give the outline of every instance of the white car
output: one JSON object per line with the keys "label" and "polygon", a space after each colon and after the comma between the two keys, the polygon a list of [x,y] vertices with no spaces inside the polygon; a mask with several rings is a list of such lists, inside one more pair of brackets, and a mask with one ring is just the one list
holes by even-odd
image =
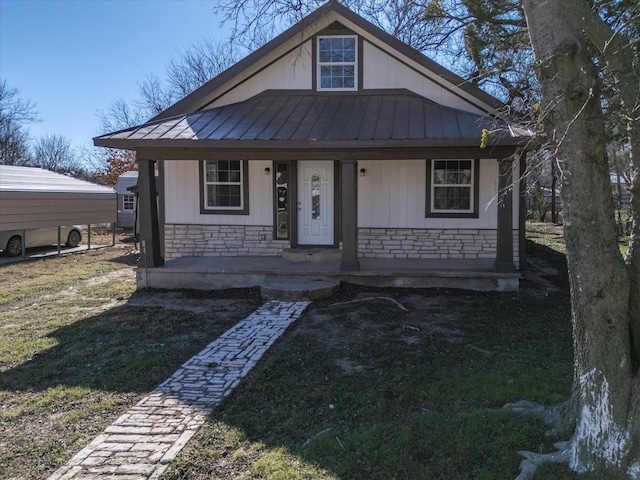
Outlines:
{"label": "white car", "polygon": [[[40,247],[58,244],[58,227],[42,227],[44,228],[30,229],[25,230],[25,238],[26,236],[25,248]],[[13,230],[9,231],[0,231],[0,247],[6,255],[13,256],[18,256],[22,255],[23,238],[22,239],[23,231],[19,230]],[[78,225],[71,226],[60,226],[60,243],[72,248],[77,246],[81,243],[82,237],[82,227]]]}

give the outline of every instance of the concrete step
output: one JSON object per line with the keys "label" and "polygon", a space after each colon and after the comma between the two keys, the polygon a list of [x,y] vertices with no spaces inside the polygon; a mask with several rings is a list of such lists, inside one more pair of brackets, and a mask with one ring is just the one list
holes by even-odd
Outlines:
{"label": "concrete step", "polygon": [[282,258],[290,261],[309,262],[318,262],[341,261],[342,257],[341,250],[336,248],[297,248],[295,249],[284,249],[281,256]]}
{"label": "concrete step", "polygon": [[260,286],[261,297],[266,300],[296,301],[303,300],[311,301],[328,297],[332,295],[339,290],[340,285],[340,281],[336,279],[318,278],[282,277],[278,278],[270,278],[264,281]]}

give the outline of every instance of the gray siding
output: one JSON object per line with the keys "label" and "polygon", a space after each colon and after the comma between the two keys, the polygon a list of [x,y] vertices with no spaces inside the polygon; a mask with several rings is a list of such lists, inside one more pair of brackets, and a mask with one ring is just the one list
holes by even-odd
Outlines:
{"label": "gray siding", "polygon": [[117,220],[117,199],[113,189],[89,183],[37,168],[0,166],[0,231],[79,224],[111,223]]}
{"label": "gray siding", "polygon": [[[137,198],[134,196],[134,210],[125,210],[123,205],[124,203],[124,194],[118,194],[117,197],[117,226],[127,228],[133,228],[135,224],[135,213],[137,206]],[[128,195],[135,195],[128,191]]]}

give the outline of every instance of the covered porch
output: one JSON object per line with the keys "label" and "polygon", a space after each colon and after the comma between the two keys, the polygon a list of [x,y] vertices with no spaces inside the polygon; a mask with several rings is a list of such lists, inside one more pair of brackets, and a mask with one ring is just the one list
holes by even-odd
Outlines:
{"label": "covered porch", "polygon": [[[522,181],[525,148],[531,136],[499,119],[442,106],[404,90],[387,90],[326,95],[310,92],[265,92],[242,102],[155,121],[94,139],[96,146],[135,149],[139,168],[139,202],[141,253],[138,281],[139,288],[181,288],[214,289],[257,286],[271,278],[330,278],[357,284],[385,286],[462,288],[476,290],[517,290],[519,275],[513,247],[520,249],[519,261],[524,263],[524,231],[513,219],[525,220],[522,215],[513,215],[522,207],[523,187],[514,195],[514,185]],[[301,262],[284,259],[271,251],[259,255],[243,248],[242,253],[222,252],[198,252],[196,247],[165,256],[165,229],[211,223],[200,205],[166,216],[166,189],[173,189],[175,200],[183,194],[203,197],[203,187],[197,171],[187,169],[197,161],[232,161],[246,163],[253,183],[242,206],[255,199],[254,207],[273,208],[274,193],[261,188],[277,164],[286,164],[294,180],[302,162],[329,162],[333,167],[332,193],[324,196],[334,200],[332,220],[327,245],[337,250],[340,258],[318,262]],[[452,258],[441,254],[387,258],[385,254],[362,254],[358,231],[371,226],[359,218],[358,205],[359,178],[379,169],[361,165],[390,165],[391,171],[402,162],[426,162],[430,159],[460,159],[487,164],[497,177],[484,182],[495,187],[495,222],[489,222],[495,235],[492,258],[458,255]],[[288,236],[283,248],[306,248],[323,243],[300,241],[299,219],[291,211],[299,208],[303,193],[292,179],[289,190]],[[274,216],[268,213],[253,222],[224,218],[219,225],[247,225],[274,228]],[[459,215],[447,215],[450,227],[464,229],[458,217],[479,217],[477,197],[473,202],[477,211]],[[419,215],[421,229],[430,228],[424,211],[412,210]],[[260,232],[257,242],[269,242],[270,233]],[[485,146],[481,141],[484,132],[492,132]],[[156,165],[160,172],[157,191],[154,172]],[[236,216],[245,216],[257,209],[244,209]],[[191,183],[180,183],[188,170]],[[441,217],[430,223],[444,226]],[[169,164],[172,170],[166,175],[162,172]]]}
{"label": "covered porch", "polygon": [[[517,170],[525,168],[523,154],[512,148],[493,148],[501,172],[498,178],[499,201],[497,210],[495,256],[487,258],[372,258],[361,254],[356,195],[357,190],[358,164],[354,158],[344,159],[345,152],[331,152],[335,158],[341,193],[336,200],[340,215],[337,219],[336,234],[340,241],[330,249],[335,253],[332,257],[318,261],[308,261],[272,256],[246,254],[234,256],[197,254],[164,259],[162,244],[164,225],[156,220],[162,217],[162,204],[158,205],[153,177],[154,161],[139,158],[140,173],[141,257],[137,274],[138,288],[193,289],[210,290],[232,288],[259,287],[271,279],[330,279],[359,285],[387,287],[436,288],[454,288],[482,291],[518,291],[520,274],[514,258],[514,242],[519,250],[518,263],[522,266],[526,261],[522,226],[514,225],[512,219],[514,208],[522,209],[522,198],[513,198],[512,185],[522,174]],[[310,249],[290,241],[290,248],[305,252]],[[445,157],[448,152],[439,151],[440,156]],[[524,215],[519,215],[520,221],[524,222]],[[519,194],[523,195],[524,189],[520,187]],[[160,199],[163,186],[160,182]],[[460,156],[460,148],[455,151]],[[351,156],[358,155],[352,151]]]}

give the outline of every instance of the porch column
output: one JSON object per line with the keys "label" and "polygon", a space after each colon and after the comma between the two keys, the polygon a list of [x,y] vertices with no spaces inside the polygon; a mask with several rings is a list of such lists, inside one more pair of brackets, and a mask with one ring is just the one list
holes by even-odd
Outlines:
{"label": "porch column", "polygon": [[156,187],[154,167],[156,161],[137,158],[139,174],[138,178],[140,239],[141,251],[139,265],[143,267],[158,267],[164,265],[164,260],[161,255]]}
{"label": "porch column", "polygon": [[498,159],[499,166],[498,187],[497,231],[496,259],[494,265],[494,270],[502,273],[515,272],[516,268],[513,259],[513,203],[512,196],[513,192],[512,177],[513,163],[512,158]]}
{"label": "porch column", "polygon": [[359,270],[360,267],[358,259],[357,200],[357,162],[354,160],[342,160],[340,164],[341,192],[341,221],[342,243],[342,255],[341,270],[348,271]]}
{"label": "porch column", "polygon": [[519,153],[518,165],[520,166],[519,171],[520,184],[519,182],[519,202],[518,211],[519,223],[518,227],[519,235],[519,269],[524,271],[527,267],[526,240],[526,218],[527,214],[526,199],[526,193],[527,189],[526,180],[526,167],[527,155],[524,151]]}

